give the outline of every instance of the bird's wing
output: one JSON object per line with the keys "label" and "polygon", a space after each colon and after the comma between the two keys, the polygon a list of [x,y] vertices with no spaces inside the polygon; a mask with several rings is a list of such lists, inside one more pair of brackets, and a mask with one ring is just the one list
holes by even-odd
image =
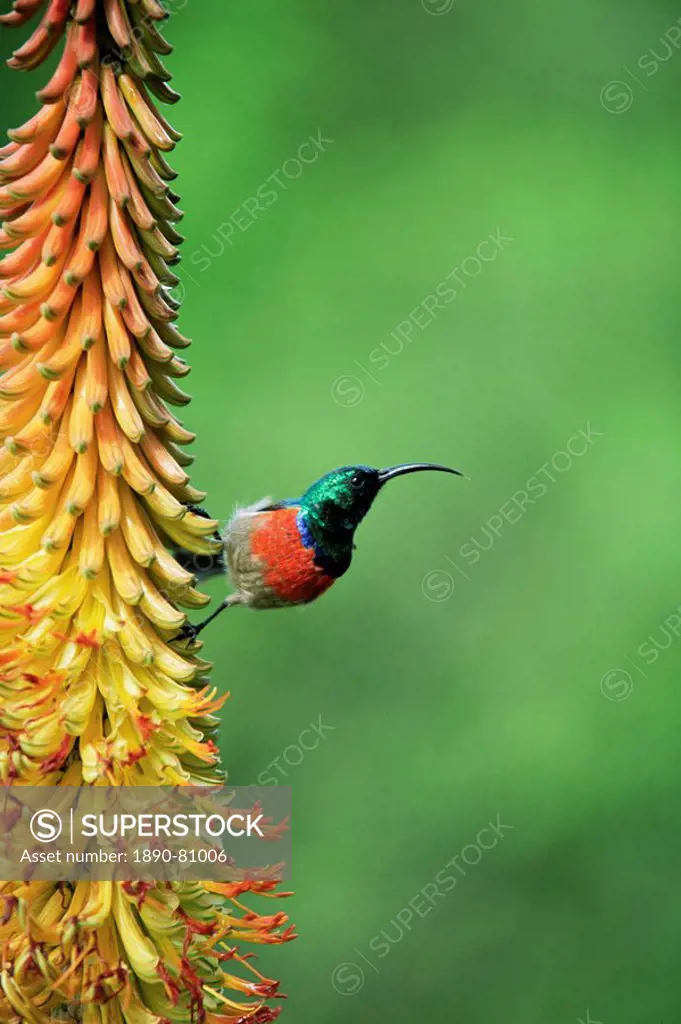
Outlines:
{"label": "bird's wing", "polygon": [[244,516],[255,515],[264,512],[277,510],[287,506],[285,502],[274,502],[271,496],[267,496],[248,506],[237,506],[234,511],[233,516]]}

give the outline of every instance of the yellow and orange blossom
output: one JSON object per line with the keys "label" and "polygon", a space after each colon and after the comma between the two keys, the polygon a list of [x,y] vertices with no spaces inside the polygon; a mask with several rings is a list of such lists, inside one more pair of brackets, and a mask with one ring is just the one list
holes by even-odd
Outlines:
{"label": "yellow and orange blossom", "polygon": [[[189,371],[176,352],[189,344],[173,325],[178,308],[170,293],[180,237],[173,226],[181,216],[167,182],[175,177],[164,156],[180,138],[152,102],[177,100],[160,57],[171,51],[156,27],[167,14],[157,0],[15,0],[0,24],[19,25],[41,14],[36,30],[9,62],[16,70],[33,70],[58,46],[62,49],[55,71],[38,96],[41,108],[0,151],[0,415],[0,781],[6,785],[140,785],[207,784],[221,779],[213,736],[220,700],[206,682],[207,663],[174,639],[185,618],[182,608],[198,608],[207,601],[167,550],[170,544],[209,555],[216,525],[187,508],[203,496],[188,483],[186,446],[194,437],[167,408],[189,401],[176,382]],[[283,913],[263,917],[247,911],[239,899],[248,889],[273,896],[271,883],[5,883],[0,883],[0,1021],[47,1024],[70,1011],[87,1024],[227,1024],[272,1021],[277,984],[262,977],[238,951],[240,942],[272,943],[292,937]]]}

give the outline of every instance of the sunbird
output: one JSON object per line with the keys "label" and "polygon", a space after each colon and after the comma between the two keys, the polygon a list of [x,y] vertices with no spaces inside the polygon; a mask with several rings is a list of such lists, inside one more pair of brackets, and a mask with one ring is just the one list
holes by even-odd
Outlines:
{"label": "sunbird", "polygon": [[[192,639],[227,608],[239,605],[258,610],[306,604],[318,598],[349,569],[352,559],[355,531],[368,512],[379,492],[387,482],[400,476],[423,471],[438,471],[464,476],[459,470],[432,463],[409,463],[381,469],[360,465],[343,466],[327,473],[310,486],[301,497],[275,502],[269,496],[249,506],[237,508],[219,538],[223,544],[224,557],[220,557],[204,575],[227,571],[234,589],[208,618],[196,625],[187,624],[179,635],[183,639]],[[196,567],[196,560],[188,551],[175,551],[175,558],[187,568]],[[193,506],[193,511],[206,515],[204,511]]]}

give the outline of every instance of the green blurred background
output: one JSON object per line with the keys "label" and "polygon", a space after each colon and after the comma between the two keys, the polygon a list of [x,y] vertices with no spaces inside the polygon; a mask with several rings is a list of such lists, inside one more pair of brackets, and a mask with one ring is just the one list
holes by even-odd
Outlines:
{"label": "green blurred background", "polygon": [[[221,0],[176,0],[166,32],[177,48],[169,62],[184,100],[170,115],[186,137],[174,156],[186,219],[182,328],[194,338],[187,424],[198,432],[194,482],[209,489],[212,512],[226,518],[235,502],[299,494],[316,476],[341,463],[436,459],[465,469],[469,482],[428,474],[391,484],[361,529],[353,571],[316,606],[277,614],[229,613],[205,638],[217,682],[234,694],[225,711],[222,751],[233,781],[246,784],[265,774],[294,787],[295,897],[285,905],[302,934],[297,943],[264,951],[259,964],[290,996],[283,1019],[302,1024],[418,1020],[654,1024],[680,1019],[679,702],[673,703],[681,645],[665,622],[681,602],[678,512],[681,503],[678,242],[681,52],[660,40],[681,15],[677,5],[656,1],[574,0],[570,5],[432,0],[395,0],[228,4]],[[460,277],[466,287],[400,352],[391,331],[495,230],[514,239],[490,262]],[[1,128],[29,117],[45,70],[29,79],[0,70]],[[506,503],[589,422],[595,438],[584,454],[544,470],[545,491],[519,516]],[[318,129],[331,143],[295,178],[281,168]],[[456,887],[430,906],[420,893],[459,854]],[[477,835],[496,816],[514,828],[478,861]],[[277,172],[276,198],[251,221],[241,206]],[[215,234],[233,213],[239,224],[226,246]],[[306,728],[320,719],[325,730],[315,749]],[[3,56],[20,37],[1,31]]]}

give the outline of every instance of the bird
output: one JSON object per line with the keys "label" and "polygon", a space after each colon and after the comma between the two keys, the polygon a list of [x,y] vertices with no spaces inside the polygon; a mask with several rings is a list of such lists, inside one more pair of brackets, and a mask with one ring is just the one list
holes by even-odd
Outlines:
{"label": "bird", "polygon": [[[342,466],[327,473],[312,484],[299,498],[274,501],[270,496],[235,510],[223,532],[215,535],[222,543],[220,555],[203,567],[194,555],[180,548],[173,555],[185,568],[193,568],[200,577],[228,572],[233,590],[202,623],[184,625],[178,638],[192,640],[227,608],[241,606],[257,610],[296,606],[310,603],[327,591],[350,567],[354,549],[355,532],[386,483],[400,476],[423,471],[443,472],[463,476],[459,470],[433,463],[405,463],[382,469],[361,465]],[[209,516],[203,508],[191,506],[196,514]]]}

